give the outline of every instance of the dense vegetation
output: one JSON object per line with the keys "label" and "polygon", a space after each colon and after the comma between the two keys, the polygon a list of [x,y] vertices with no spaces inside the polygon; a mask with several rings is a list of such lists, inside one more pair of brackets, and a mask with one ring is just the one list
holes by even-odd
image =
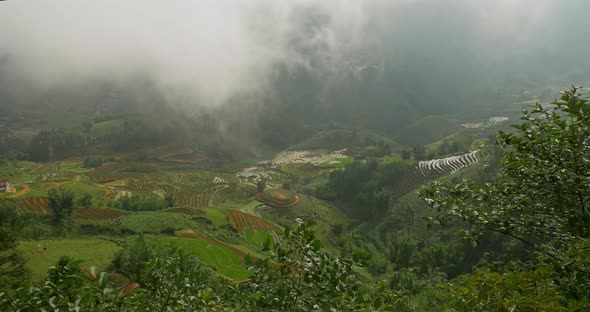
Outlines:
{"label": "dense vegetation", "polygon": [[[238,178],[229,173],[242,164],[233,164],[228,168],[210,163],[203,167],[183,158],[170,160],[168,155],[194,153],[181,147],[139,148],[120,156],[106,152],[45,165],[5,158],[1,168],[6,176],[23,182],[0,199],[0,310],[63,310],[158,311],[162,310],[275,311],[431,311],[584,311],[590,308],[589,243],[590,228],[587,160],[590,132],[590,102],[575,88],[564,92],[561,99],[549,105],[536,104],[510,132],[500,132],[495,145],[491,143],[488,129],[459,131],[452,136],[427,145],[401,146],[375,133],[355,130],[331,129],[300,142],[299,147],[316,148],[315,157],[323,157],[322,145],[340,149],[350,138],[348,154],[336,161],[316,164],[301,163],[301,158],[276,168],[262,167],[264,176],[258,180]],[[469,152],[475,145],[485,162],[468,166],[454,173],[414,180],[418,160]],[[73,140],[66,130],[37,136],[39,144],[43,135],[69,142],[87,152],[105,145],[89,131],[87,140]],[[420,192],[392,192],[396,185],[407,184],[410,189],[431,178]],[[68,246],[75,246],[86,261],[77,260]],[[97,122],[113,122],[120,115]]]}

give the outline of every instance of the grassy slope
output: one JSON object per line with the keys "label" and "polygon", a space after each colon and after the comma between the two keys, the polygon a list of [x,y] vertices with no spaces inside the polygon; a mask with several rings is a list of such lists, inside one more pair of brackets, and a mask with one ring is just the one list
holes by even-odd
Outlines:
{"label": "grassy slope", "polygon": [[[261,258],[268,257],[259,251],[267,237],[272,237],[268,232],[256,230],[248,230],[241,236],[227,232],[219,227],[229,223],[225,210],[229,208],[242,210],[256,214],[256,207],[261,204],[254,200],[231,198],[227,204],[222,203],[214,208],[201,208],[205,215],[188,216],[181,214],[158,212],[136,212],[113,221],[75,220],[76,224],[89,223],[99,223],[105,226],[131,229],[135,232],[154,234],[164,240],[173,241],[194,252],[206,263],[214,267],[221,273],[233,279],[240,280],[247,278],[249,274],[239,255],[232,251],[231,246],[246,254]],[[214,170],[200,170],[194,167],[157,162],[138,162],[130,160],[124,163],[122,169],[118,167],[100,174],[110,178],[124,179],[135,178],[140,180],[140,187],[145,185],[147,189],[142,191],[126,187],[135,194],[145,192],[162,185],[167,185],[188,192],[198,191],[202,188],[210,188],[214,177],[219,176],[235,184],[233,174],[221,173]],[[111,242],[99,239],[87,238],[83,239],[57,239],[47,240],[40,243],[36,241],[22,241],[20,248],[30,259],[29,263],[34,272],[34,279],[39,280],[45,276],[48,268],[56,263],[60,256],[65,255],[88,261],[86,265],[106,269],[115,253],[122,248]],[[91,179],[101,169],[89,171],[81,166],[79,159],[70,159],[60,163],[61,176],[47,178],[41,182],[29,183],[31,188],[30,192],[18,198],[46,197],[49,189],[61,186],[71,189],[78,195],[89,193],[94,196],[95,206],[102,206],[106,188],[97,187]],[[333,208],[306,197],[301,205],[294,209],[295,213],[284,217],[285,224],[293,224],[297,216],[320,219],[316,227],[320,236],[327,240],[329,236],[332,222],[346,222],[344,218]],[[160,235],[164,229],[170,228],[176,230],[183,228],[199,229],[224,241],[231,247],[225,248],[200,239],[178,239]],[[30,170],[37,164],[31,163],[19,163],[18,168],[26,168],[14,174],[25,179],[53,173],[53,164],[44,164],[31,175]],[[217,229],[203,228],[203,224],[191,220],[192,216],[210,219]],[[173,177],[183,175],[182,183],[190,184],[189,189],[174,182]],[[328,169],[319,167],[320,172]],[[139,170],[145,167],[150,170]],[[43,247],[47,247],[47,251],[43,251]],[[14,171],[12,167],[8,169]]]}
{"label": "grassy slope", "polygon": [[197,228],[198,224],[191,220],[189,216],[182,214],[159,212],[149,212],[138,212],[119,218],[118,221],[122,229],[126,228],[138,233],[143,233],[160,234],[165,229],[170,228],[176,230],[184,228]]}
{"label": "grassy slope", "polygon": [[100,269],[107,269],[115,253],[121,249],[121,247],[112,242],[105,240],[88,238],[86,239],[56,239],[37,241],[23,241],[19,242],[19,248],[28,259],[27,265],[32,271],[32,275],[33,281],[41,281],[47,274],[48,268],[56,264],[60,257],[67,256],[80,260],[85,260],[82,266],[95,266]]}
{"label": "grassy slope", "polygon": [[255,246],[259,248],[262,248],[267,240],[270,239],[270,248],[274,247],[274,240],[269,232],[265,230],[257,229],[248,227],[243,229],[242,230],[242,236],[246,242]]}
{"label": "grassy slope", "polygon": [[193,239],[173,239],[172,242],[186,250],[194,253],[205,263],[213,267],[220,273],[234,280],[243,280],[248,278],[251,274],[240,257],[230,250],[203,240]]}

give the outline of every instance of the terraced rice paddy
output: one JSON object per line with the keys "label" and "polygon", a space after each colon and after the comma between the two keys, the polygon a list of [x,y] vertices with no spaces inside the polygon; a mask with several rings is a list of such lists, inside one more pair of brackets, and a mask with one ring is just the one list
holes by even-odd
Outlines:
{"label": "terraced rice paddy", "polygon": [[461,127],[471,129],[481,128],[485,125],[484,124],[483,122],[476,122],[474,123],[465,123],[460,125]]}
{"label": "terraced rice paddy", "polygon": [[208,158],[205,154],[194,151],[190,148],[184,147],[178,147],[166,145],[167,146],[162,146],[148,150],[148,152],[152,153],[158,156],[159,159],[163,161],[185,163],[197,163],[205,160]]}
{"label": "terraced rice paddy", "polygon": [[243,281],[248,279],[252,273],[248,271],[247,265],[243,262],[244,253],[234,248],[230,249],[224,245],[220,245],[207,239],[199,238],[196,239],[191,238],[187,239],[179,239],[174,241],[175,244],[190,252],[192,252],[198,256],[201,261],[212,267],[216,271],[225,276],[235,281]]}
{"label": "terraced rice paddy", "polygon": [[218,205],[224,202],[225,198],[224,194],[229,186],[221,184],[204,190],[194,189],[185,189],[180,193],[175,194],[176,199],[179,204],[192,207],[201,208],[213,207]]}
{"label": "terraced rice paddy", "polygon": [[179,207],[177,208],[173,208],[162,210],[162,212],[172,213],[176,213],[188,215],[203,215],[206,213],[202,211],[197,209],[187,208]]}
{"label": "terraced rice paddy", "polygon": [[107,270],[113,257],[113,256],[122,248],[113,242],[99,239],[51,239],[53,240],[33,241],[23,241],[19,242],[19,249],[27,259],[27,266],[32,270],[32,277],[34,281],[42,280],[47,274],[48,268],[56,264],[60,257],[65,256],[69,256],[79,260],[84,260],[83,267],[97,266],[100,270]]}
{"label": "terraced rice paddy", "polygon": [[216,176],[215,178],[214,176],[213,183],[216,184],[226,184],[230,183],[226,180],[222,178]]}
{"label": "terraced rice paddy", "polygon": [[21,200],[21,207],[25,210],[32,213],[43,215],[51,215],[52,213],[51,209],[48,206],[48,199],[45,197],[38,197],[36,198],[29,198]]}
{"label": "terraced rice paddy", "polygon": [[202,261],[212,266],[219,272],[229,278],[239,281],[247,279],[251,275],[243,261],[246,256],[256,258],[256,256],[248,253],[235,247],[193,229],[178,231],[177,236],[182,239],[178,241],[179,245],[184,247],[188,250],[196,253]]}
{"label": "terraced rice paddy", "polygon": [[278,228],[275,226],[263,219],[253,215],[236,210],[231,210],[226,210],[226,211],[235,227],[239,231],[248,227],[256,229],[261,229],[270,231],[274,231]]}
{"label": "terraced rice paddy", "polygon": [[92,220],[109,220],[116,219],[122,216],[128,215],[130,213],[123,211],[119,210],[110,208],[78,208],[73,211],[73,216],[75,219]]}
{"label": "terraced rice paddy", "polygon": [[434,177],[439,176],[443,174],[456,172],[456,171],[473,164],[477,163],[479,160],[478,154],[479,150],[476,150],[465,154],[438,159],[436,159],[425,161],[420,161],[418,164],[418,169],[423,176],[428,177]]}
{"label": "terraced rice paddy", "polygon": [[344,154],[348,149],[342,149],[326,154],[309,151],[285,151],[278,153],[272,160],[258,161],[257,166],[245,168],[245,169],[235,175],[243,182],[254,184],[247,181],[252,178],[259,179],[263,178],[267,180],[267,186],[272,187],[279,187],[272,183],[273,178],[272,177],[273,170],[290,164],[311,164],[318,167],[339,165],[343,162],[350,161],[350,157]]}
{"label": "terraced rice paddy", "polygon": [[[277,238],[275,238],[276,234],[275,233],[264,230],[249,227],[242,230],[242,236],[246,242],[261,248],[268,247],[266,248],[272,249],[274,245]],[[269,246],[265,246],[266,243]]]}
{"label": "terraced rice paddy", "polygon": [[287,190],[277,189],[270,189],[272,190],[267,190],[256,195],[256,200],[264,203],[272,207],[279,208],[287,208],[293,206],[299,202],[299,196],[292,192]]}
{"label": "terraced rice paddy", "polygon": [[198,227],[198,224],[191,220],[190,216],[184,214],[159,212],[138,212],[123,216],[115,220],[116,224],[122,229],[126,229],[138,233],[145,233],[160,234],[165,231],[186,229]]}
{"label": "terraced rice paddy", "polygon": [[166,161],[184,163],[197,163],[203,161],[207,159],[207,156],[204,154],[196,152],[190,152],[192,153],[181,154],[177,154],[169,155],[160,158],[161,160]]}
{"label": "terraced rice paddy", "polygon": [[479,157],[478,155],[479,149],[471,152],[456,156],[449,157],[424,161],[420,161],[417,166],[398,183],[392,187],[392,197],[398,197],[414,189],[425,182],[428,179],[434,179],[446,174],[455,172],[461,169],[479,162]]}
{"label": "terraced rice paddy", "polygon": [[258,164],[267,166],[271,168],[276,168],[284,165],[296,163],[309,163],[314,165],[338,163],[340,159],[347,158],[349,157],[345,155],[346,149],[335,151],[329,154],[318,154],[308,151],[285,151],[280,153],[272,160],[264,162],[261,162]]}
{"label": "terraced rice paddy", "polygon": [[505,121],[509,119],[508,117],[492,117],[487,120],[488,121],[482,122],[464,123],[460,125],[461,127],[471,129],[475,129],[479,128],[490,127],[496,125]]}

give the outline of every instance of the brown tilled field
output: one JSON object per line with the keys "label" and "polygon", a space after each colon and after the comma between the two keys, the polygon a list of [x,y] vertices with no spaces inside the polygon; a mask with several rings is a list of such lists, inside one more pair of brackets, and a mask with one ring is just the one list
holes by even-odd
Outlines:
{"label": "brown tilled field", "polygon": [[78,208],[73,211],[73,216],[75,219],[96,220],[106,220],[115,219],[122,216],[129,214],[128,212],[118,210],[110,208]]}
{"label": "brown tilled field", "polygon": [[29,198],[21,200],[22,207],[23,209],[32,213],[44,215],[51,215],[52,213],[51,209],[48,206],[48,199],[44,197],[38,197],[36,198]]}
{"label": "brown tilled field", "polygon": [[242,228],[249,227],[271,231],[275,231],[276,227],[270,223],[256,216],[236,210],[226,210],[226,212],[229,216],[237,230],[241,232]]}

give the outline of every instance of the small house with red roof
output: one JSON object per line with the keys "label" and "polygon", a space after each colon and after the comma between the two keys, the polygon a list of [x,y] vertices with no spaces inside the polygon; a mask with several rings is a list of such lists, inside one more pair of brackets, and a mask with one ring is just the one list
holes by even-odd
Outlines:
{"label": "small house with red roof", "polygon": [[10,189],[10,185],[9,182],[5,181],[7,182],[0,182],[0,192],[6,192]]}

